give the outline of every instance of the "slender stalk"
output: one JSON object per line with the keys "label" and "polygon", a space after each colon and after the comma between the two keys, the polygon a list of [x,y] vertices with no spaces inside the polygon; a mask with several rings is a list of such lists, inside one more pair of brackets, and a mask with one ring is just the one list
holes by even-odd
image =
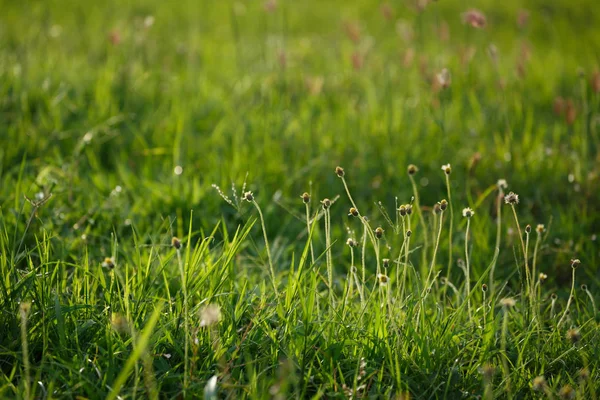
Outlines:
{"label": "slender stalk", "polygon": [[29,303],[21,303],[20,307],[21,331],[21,340],[23,361],[24,373],[24,383],[25,399],[28,400],[32,399],[31,392],[31,376],[30,369],[29,354],[27,332],[27,327],[28,315],[30,310],[31,304]]}
{"label": "slender stalk", "polygon": [[364,305],[364,296],[362,287],[360,283],[356,272],[356,268],[354,264],[354,249],[351,245],[350,247],[351,255],[351,276],[355,281],[360,298],[361,302],[361,305]]}
{"label": "slender stalk", "polygon": [[378,238],[377,243],[375,248],[376,252],[377,274],[378,276],[381,272],[380,261],[380,241]]}
{"label": "slender stalk", "polygon": [[585,287],[585,291],[592,304],[592,309],[594,310],[594,314],[596,313],[597,307],[596,309],[596,304],[593,296],[587,287]]}
{"label": "slender stalk", "polygon": [[538,229],[537,233],[536,242],[534,248],[533,258],[532,263],[532,293],[536,292],[535,291],[534,287],[534,283],[536,279],[536,273],[537,257],[542,236],[541,232]]}
{"label": "slender stalk", "polygon": [[[529,278],[527,282],[527,290],[530,300],[533,306],[533,296],[532,287],[534,284],[533,280],[534,282],[533,272],[531,272],[531,276],[527,277]],[[529,250],[529,243],[530,235],[527,229],[526,229],[525,233],[526,237],[525,244],[525,259],[528,260]]]}
{"label": "slender stalk", "polygon": [[[496,248],[499,252],[501,241],[502,204],[502,202],[504,195],[503,189],[499,185],[499,192],[497,200],[497,218],[496,222],[497,226],[496,237]],[[489,285],[491,293],[491,297],[493,298],[495,291],[495,269],[497,262],[494,262],[491,267],[490,271],[489,280]]]}
{"label": "slender stalk", "polygon": [[425,266],[426,264],[426,253],[429,246],[429,239],[428,228],[424,218],[422,210],[420,206],[419,196],[417,186],[415,181],[413,175],[409,174],[409,179],[410,179],[413,191],[413,195],[415,199],[413,204],[419,217],[419,222],[423,229],[423,237],[424,241],[422,255],[422,265]]}
{"label": "slender stalk", "polygon": [[425,282],[422,295],[423,296],[427,290],[431,276],[435,267],[435,263],[436,257],[438,251],[441,234],[443,223],[443,216],[444,212],[443,209],[440,213],[439,218],[438,230],[434,248],[433,252],[428,276]]}
{"label": "slender stalk", "polygon": [[556,303],[557,298],[555,294],[553,294],[551,298],[551,307],[550,311],[551,319],[554,319],[555,315],[555,311]]}
{"label": "slender stalk", "polygon": [[311,257],[311,262],[314,266],[315,260],[313,245],[311,237],[310,239],[311,230],[310,209],[308,202],[305,203],[306,216],[306,220],[308,236],[310,243],[309,242]]}
{"label": "slender stalk", "polygon": [[188,317],[189,319],[188,301],[187,282],[185,270],[183,261],[181,255],[180,249],[177,249],[176,251],[180,275],[183,295],[183,307],[184,333],[185,334],[184,341],[184,385],[183,383],[184,398],[188,387],[188,378],[189,360],[188,356],[189,344],[189,324]]}
{"label": "slender stalk", "polygon": [[399,295],[401,291],[400,269],[400,267],[403,251],[406,244],[406,237],[405,220],[403,215],[402,217],[402,223],[403,241],[402,246],[398,254],[398,256],[396,264],[396,274],[397,294]]}
{"label": "slender stalk", "polygon": [[506,392],[511,399],[512,397],[511,390],[510,373],[507,358],[508,358],[507,351],[507,345],[508,323],[508,307],[503,305],[504,312],[502,328],[501,341],[502,360],[504,377],[505,382],[506,386]]}
{"label": "slender stalk", "polygon": [[[404,262],[404,266],[402,280],[402,287],[400,295],[400,299],[403,300],[406,283],[407,269],[408,269],[409,259],[410,236],[406,233],[405,232],[406,240],[406,245],[404,249],[405,253]],[[408,222],[408,231],[412,232],[410,229],[410,218],[411,217],[407,218]]]}
{"label": "slender stalk", "polygon": [[256,200],[252,199],[252,204],[254,205],[258,212],[261,223],[261,226],[265,243],[267,254],[272,283],[276,297],[277,296],[278,298],[279,294],[277,287],[276,281],[273,264],[270,250],[269,245],[264,219],[261,209]]}
{"label": "slender stalk", "polygon": [[465,275],[466,273],[465,280],[465,294],[467,301],[467,305],[469,317],[470,322],[472,319],[471,309],[470,296],[470,266],[469,257],[468,244],[469,234],[470,222],[471,218],[469,216],[467,219],[467,224],[465,234],[465,254],[466,266]]}
{"label": "slender stalk", "polygon": [[449,174],[445,173],[447,190],[448,198],[448,207],[450,210],[450,223],[448,241],[448,250],[449,256],[448,261],[447,276],[447,280],[450,280],[451,275],[453,252],[453,244],[452,240],[453,230],[453,225],[454,217],[452,199],[451,195],[450,176]]}
{"label": "slender stalk", "polygon": [[572,284],[571,289],[567,303],[567,304],[563,313],[557,325],[558,329],[560,327],[567,315],[569,310],[570,305],[574,296],[575,286],[575,274],[576,268],[572,267]]}
{"label": "slender stalk", "polygon": [[333,306],[334,307],[333,276],[332,258],[331,249],[331,243],[330,220],[330,212],[329,208],[325,208],[324,212],[326,244],[326,259],[328,278],[328,286],[330,301],[330,305],[333,310]]}
{"label": "slender stalk", "polygon": [[[514,204],[510,204],[512,210],[520,241],[524,258],[526,277],[527,287],[529,287],[530,277],[530,273],[528,265],[527,252],[524,240],[523,239],[523,235],[520,226],[518,218]],[[528,291],[525,292],[528,293]]]}
{"label": "slender stalk", "polygon": [[483,328],[484,332],[486,328],[486,321],[487,309],[486,296],[487,292],[486,290],[482,290],[483,301],[482,305],[483,315]]}
{"label": "slender stalk", "polygon": [[366,254],[367,232],[367,228],[368,230],[367,224],[363,226],[362,248],[361,258],[362,268],[362,283],[363,287],[364,287],[366,280]]}

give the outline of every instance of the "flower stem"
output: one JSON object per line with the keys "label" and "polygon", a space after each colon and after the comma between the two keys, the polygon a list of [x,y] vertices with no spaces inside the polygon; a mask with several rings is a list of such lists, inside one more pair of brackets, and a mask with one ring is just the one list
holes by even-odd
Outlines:
{"label": "flower stem", "polygon": [[278,298],[279,294],[277,287],[274,270],[267,234],[263,215],[261,209],[256,200],[252,200],[253,205],[254,205],[258,212],[261,223],[261,226],[265,243],[271,277],[272,283],[276,297],[277,296]]}
{"label": "flower stem", "polygon": [[470,218],[467,218],[467,224],[465,234],[465,254],[466,266],[465,275],[466,273],[465,282],[465,294],[467,301],[468,312],[470,321],[472,318],[471,310],[470,295],[470,266],[469,257],[468,244],[469,234],[470,222]]}
{"label": "flower stem", "polygon": [[557,325],[557,328],[559,328],[568,313],[570,305],[574,296],[575,284],[575,268],[572,268],[572,284],[571,289],[567,303],[567,304],[563,313]]}

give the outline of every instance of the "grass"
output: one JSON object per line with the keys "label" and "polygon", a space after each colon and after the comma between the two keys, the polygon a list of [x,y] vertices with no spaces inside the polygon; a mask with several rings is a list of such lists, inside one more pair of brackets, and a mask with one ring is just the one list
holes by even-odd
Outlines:
{"label": "grass", "polygon": [[[597,398],[599,391],[598,245],[600,170],[600,36],[595,1],[481,1],[468,5],[454,0],[431,2],[422,11],[412,2],[248,2],[86,2],[49,0],[42,2],[0,2],[0,232],[0,398],[408,398]],[[484,11],[488,22],[482,30],[463,23],[461,14],[472,6]],[[529,11],[529,21],[521,26],[516,21],[522,6]],[[503,204],[511,190],[519,195],[519,204]],[[476,213],[468,220],[459,211],[468,206]],[[439,169],[450,163],[450,175]]]}

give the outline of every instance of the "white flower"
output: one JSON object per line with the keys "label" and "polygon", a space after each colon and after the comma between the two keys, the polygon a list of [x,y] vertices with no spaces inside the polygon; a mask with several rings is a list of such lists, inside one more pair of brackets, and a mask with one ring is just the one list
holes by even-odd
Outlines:
{"label": "white flower", "polygon": [[515,192],[511,192],[503,198],[506,204],[510,204],[514,205],[519,203],[519,198],[518,194],[514,193]]}
{"label": "white flower", "polygon": [[448,176],[451,172],[451,166],[448,162],[448,164],[442,165],[441,168]]}
{"label": "white flower", "polygon": [[473,216],[475,212],[472,209],[468,207],[466,208],[464,208],[462,212],[463,217],[465,217],[469,218]]}
{"label": "white flower", "polygon": [[508,185],[507,186],[507,181],[504,179],[500,179],[497,181],[497,185],[499,189],[506,189]]}

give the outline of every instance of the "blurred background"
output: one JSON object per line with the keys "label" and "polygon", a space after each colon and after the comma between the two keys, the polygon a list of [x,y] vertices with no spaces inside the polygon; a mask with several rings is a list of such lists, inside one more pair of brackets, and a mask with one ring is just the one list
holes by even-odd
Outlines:
{"label": "blurred background", "polygon": [[[315,200],[344,193],[333,171],[336,165],[344,166],[353,194],[372,219],[385,223],[374,204],[379,201],[390,210],[398,200],[407,203],[413,193],[406,172],[407,164],[418,165],[417,181],[423,206],[430,206],[447,196],[441,164],[453,165],[451,180],[458,228],[460,210],[467,205],[476,208],[478,218],[474,220],[474,269],[481,272],[492,258],[495,235],[495,183],[502,178],[522,198],[518,208],[523,224],[546,224],[547,231],[542,251],[544,268],[558,286],[570,276],[569,258],[581,257],[589,286],[598,287],[599,180],[600,108],[600,34],[596,0],[513,1],[288,1],[284,0],[192,1],[93,1],[0,1],[0,202],[5,222],[22,235],[25,227],[16,224],[25,206],[24,197],[54,195],[25,235],[28,242],[43,230],[56,233],[56,258],[71,259],[82,252],[81,242],[89,243],[91,255],[98,258],[110,252],[110,232],[128,238],[134,225],[146,243],[167,242],[172,234],[184,235],[192,208],[196,229],[210,230],[220,219],[231,228],[251,217],[251,207],[237,210],[225,203],[210,185],[217,184],[230,198],[232,181],[239,191],[245,179],[263,207],[279,262],[289,259],[303,230],[300,194],[309,190]],[[348,204],[344,197],[332,212],[336,239],[345,242]],[[513,266],[511,220],[503,225],[505,251],[499,263]]]}

